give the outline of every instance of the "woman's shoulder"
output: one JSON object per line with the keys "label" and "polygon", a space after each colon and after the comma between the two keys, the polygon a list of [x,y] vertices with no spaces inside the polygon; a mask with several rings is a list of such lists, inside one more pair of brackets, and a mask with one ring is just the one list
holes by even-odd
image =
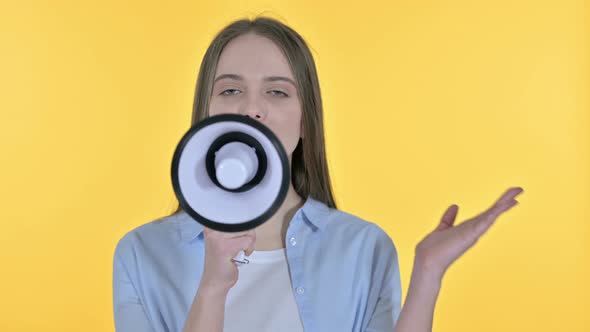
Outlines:
{"label": "woman's shoulder", "polygon": [[330,237],[338,237],[345,240],[352,241],[360,241],[364,243],[364,247],[376,246],[395,251],[394,241],[390,236],[380,225],[373,221],[364,218],[356,214],[340,209],[331,208],[320,202],[321,208],[325,211],[322,215],[321,225],[330,235]]}
{"label": "woman's shoulder", "polygon": [[178,242],[180,232],[178,227],[182,221],[178,216],[178,212],[174,214],[155,218],[145,223],[128,230],[119,238],[115,248],[115,255],[127,256],[132,255],[137,255],[138,251],[160,250],[168,246],[174,245],[175,242]]}
{"label": "woman's shoulder", "polygon": [[332,260],[328,266],[335,271],[339,270],[337,266],[341,263],[348,267],[352,267],[357,274],[366,272],[372,275],[381,275],[390,269],[397,269],[398,259],[398,251],[391,236],[378,223],[342,209],[329,208],[322,203],[323,213],[314,215],[321,231],[313,233],[320,235],[313,238],[316,239],[314,249],[323,254],[316,256],[320,259],[329,256],[339,256],[341,260]]}
{"label": "woman's shoulder", "polygon": [[394,242],[390,236],[380,225],[375,222],[365,219],[359,216],[349,212],[338,210],[336,217],[335,224],[340,223],[339,227],[343,225],[348,229],[349,232],[356,234],[365,234],[365,233],[374,239],[379,242]]}

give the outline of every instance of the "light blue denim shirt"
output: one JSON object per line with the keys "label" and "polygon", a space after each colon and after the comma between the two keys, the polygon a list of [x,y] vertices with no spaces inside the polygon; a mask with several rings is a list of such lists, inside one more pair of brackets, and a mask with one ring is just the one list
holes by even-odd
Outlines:
{"label": "light blue denim shirt", "polygon": [[[397,251],[391,238],[377,225],[342,211],[330,208],[320,201],[308,197],[305,203],[295,214],[288,227],[286,239],[286,251],[293,292],[305,332],[379,331],[392,331],[401,311],[401,286]],[[118,332],[169,331],[182,331],[184,324],[198,288],[203,271],[204,251],[203,226],[182,211],[176,214],[158,219],[140,226],[126,233],[117,244],[114,255],[113,288],[114,314],[115,325]]]}

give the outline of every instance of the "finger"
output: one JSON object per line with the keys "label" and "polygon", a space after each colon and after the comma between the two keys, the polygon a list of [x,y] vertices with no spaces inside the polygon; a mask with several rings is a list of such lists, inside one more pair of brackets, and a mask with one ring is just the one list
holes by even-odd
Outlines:
{"label": "finger", "polygon": [[522,188],[517,187],[507,190],[501,197],[491,208],[477,216],[462,223],[457,227],[461,237],[466,242],[471,245],[477,241],[491,226],[501,213],[509,209],[518,203],[516,200],[512,199],[507,202],[506,197],[514,197],[522,192]]}
{"label": "finger", "polygon": [[484,215],[484,219],[488,220],[489,222],[493,222],[493,220],[497,219],[500,215],[514,206],[519,202],[514,199],[509,200],[511,201],[504,201],[496,206],[495,206],[493,210],[489,211],[485,217]]}
{"label": "finger", "polygon": [[523,192],[523,189],[520,187],[513,187],[506,190],[506,191],[496,202],[489,210],[491,212],[497,212],[497,210],[501,210],[505,208],[507,206],[512,206],[512,202],[516,196]]}
{"label": "finger", "polygon": [[245,252],[249,250],[253,244],[253,240],[252,236],[242,236],[244,237],[237,238],[232,245],[232,259],[239,251],[243,251]]}
{"label": "finger", "polygon": [[499,215],[519,203],[515,200],[511,200],[513,201],[506,202],[499,208],[493,212],[486,215],[481,218],[475,219],[475,222],[473,226],[473,230],[476,237],[482,236],[491,226],[497,219]]}
{"label": "finger", "polygon": [[256,242],[256,233],[253,229],[252,231],[253,235],[252,245],[251,243],[251,249],[249,255],[254,251],[254,247]]}
{"label": "finger", "polygon": [[523,188],[515,187],[511,187],[513,188],[508,188],[500,197],[498,200],[498,202],[506,202],[512,200],[522,189]]}
{"label": "finger", "polygon": [[252,231],[249,231],[247,236],[251,238],[251,240],[250,245],[246,248],[244,249],[245,253],[246,257],[247,256],[251,255],[254,250],[254,246],[256,239],[256,233],[254,230],[250,230]]}
{"label": "finger", "polygon": [[203,230],[204,236],[211,238],[212,237],[226,239],[238,237],[243,236],[247,234],[247,231],[237,232],[225,232],[205,227],[204,228]]}
{"label": "finger", "polygon": [[511,201],[503,202],[482,218],[480,219],[482,219],[484,223],[490,223],[496,220],[499,216],[499,215],[508,210],[514,206],[519,202],[513,199]]}
{"label": "finger", "polygon": [[455,221],[456,215],[457,215],[458,207],[455,203],[448,208],[447,209],[442,218],[441,221],[435,230],[436,231],[443,230],[452,227]]}
{"label": "finger", "polygon": [[250,236],[253,231],[254,230],[247,230],[249,231],[233,232],[223,232],[222,235],[223,233],[222,237],[228,239],[232,238],[236,238],[246,236]]}
{"label": "finger", "polygon": [[492,206],[472,219],[479,219],[484,218],[488,220],[488,221],[496,218],[503,212],[514,205],[513,202],[516,196],[523,192],[523,189],[520,187],[514,187],[508,189]]}
{"label": "finger", "polygon": [[246,256],[250,256],[253,252],[255,247],[255,243],[256,239],[255,236],[254,236],[249,246],[245,251],[245,254]]}

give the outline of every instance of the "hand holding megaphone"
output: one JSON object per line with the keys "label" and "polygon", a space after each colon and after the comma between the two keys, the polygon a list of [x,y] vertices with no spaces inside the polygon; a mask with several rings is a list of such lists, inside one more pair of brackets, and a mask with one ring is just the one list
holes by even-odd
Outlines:
{"label": "hand holding megaphone", "polygon": [[256,238],[255,230],[241,232],[229,233],[217,231],[204,227],[205,251],[205,257],[203,274],[201,280],[200,287],[207,290],[226,292],[237,283],[238,273],[238,266],[230,259],[240,252],[245,253],[248,257],[254,250],[254,245]]}
{"label": "hand holding megaphone", "polygon": [[[183,210],[197,222],[203,225],[215,243],[209,250],[215,252],[214,256],[227,254],[226,250],[243,249],[253,245],[245,239],[238,239],[251,233],[243,232],[253,229],[272,217],[282,204],[286,196],[291,177],[288,157],[280,141],[270,129],[258,121],[242,115],[232,114],[221,114],[206,118],[196,124],[187,131],[179,143],[174,154],[171,172],[174,191]],[[237,263],[248,263],[243,250],[239,250],[233,260]],[[219,233],[237,233],[222,236]]]}

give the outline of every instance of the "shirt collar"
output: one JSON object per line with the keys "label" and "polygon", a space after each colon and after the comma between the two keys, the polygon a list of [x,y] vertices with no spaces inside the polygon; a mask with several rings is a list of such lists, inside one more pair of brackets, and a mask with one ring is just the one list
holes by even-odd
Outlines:
{"label": "shirt collar", "polygon": [[[322,228],[323,224],[327,221],[326,217],[330,211],[329,207],[324,203],[309,196],[308,196],[303,206],[298,210],[294,216],[301,210],[304,216],[304,224],[311,228],[314,231]],[[181,242],[190,242],[201,235],[203,231],[203,225],[197,222],[183,210],[180,210],[175,216]]]}

